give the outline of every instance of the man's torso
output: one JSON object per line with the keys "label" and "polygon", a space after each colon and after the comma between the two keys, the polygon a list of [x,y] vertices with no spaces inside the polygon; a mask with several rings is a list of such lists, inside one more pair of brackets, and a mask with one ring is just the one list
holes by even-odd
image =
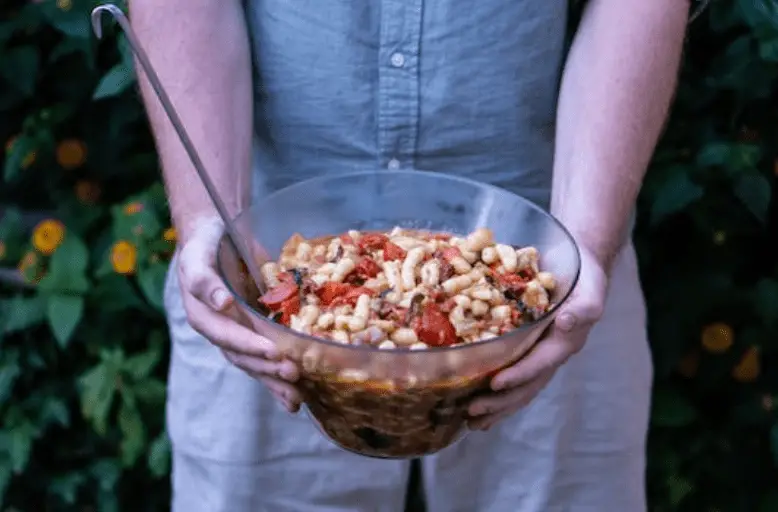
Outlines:
{"label": "man's torso", "polygon": [[307,0],[247,0],[246,7],[254,54],[258,184],[263,193],[308,177],[329,173],[374,169],[419,169],[453,173],[502,186],[521,193],[546,206],[550,187],[555,113],[565,40],[567,0],[486,0],[471,2],[408,0],[331,1]]}

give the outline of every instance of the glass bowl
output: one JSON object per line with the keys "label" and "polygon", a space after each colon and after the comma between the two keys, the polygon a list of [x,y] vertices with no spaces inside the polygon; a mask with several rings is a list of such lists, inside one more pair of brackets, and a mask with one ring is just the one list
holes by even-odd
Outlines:
{"label": "glass bowl", "polygon": [[540,269],[553,273],[558,283],[551,297],[553,305],[545,316],[491,340],[446,348],[380,350],[370,346],[351,346],[308,336],[272,321],[258,311],[258,290],[226,235],[221,240],[217,256],[219,273],[236,298],[242,322],[261,335],[274,341],[285,356],[298,364],[301,373],[300,386],[309,413],[327,437],[342,448],[366,456],[385,458],[411,458],[432,454],[456,442],[466,431],[466,406],[473,397],[488,390],[491,376],[527,355],[577,283],[580,264],[579,249],[568,231],[551,215],[529,201],[505,190],[460,177],[420,171],[380,171],[352,173],[310,179],[274,192],[238,215],[235,221],[238,232],[249,242],[253,257],[260,265],[269,259],[277,259],[286,240],[297,232],[307,239],[341,234],[351,230],[389,230],[395,227],[451,232],[463,237],[481,226],[491,229],[497,242],[517,246],[534,246],[540,253]]}

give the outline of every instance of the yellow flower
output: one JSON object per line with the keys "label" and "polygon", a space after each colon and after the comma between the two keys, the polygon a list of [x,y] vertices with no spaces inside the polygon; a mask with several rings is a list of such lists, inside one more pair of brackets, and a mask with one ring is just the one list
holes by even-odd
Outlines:
{"label": "yellow flower", "polygon": [[135,271],[137,262],[137,250],[135,246],[129,242],[124,240],[120,240],[113,245],[110,256],[112,265],[114,271],[120,274],[131,274]]}
{"label": "yellow flower", "polygon": [[740,361],[732,370],[732,376],[737,382],[748,383],[755,381],[759,377],[761,370],[761,366],[760,355],[758,347],[752,346],[747,349]]}
{"label": "yellow flower", "polygon": [[80,180],[75,187],[75,194],[80,201],[85,204],[93,204],[97,202],[101,194],[100,186],[95,182],[84,180]]}
{"label": "yellow flower", "polygon": [[[36,152],[33,150],[28,152],[23,159],[21,165],[21,169],[26,169],[30,167],[34,163],[36,159]],[[16,143],[17,137],[13,137],[7,141],[5,148],[6,152],[10,153],[13,149],[14,144]]]}
{"label": "yellow flower", "polygon": [[701,340],[703,347],[708,351],[712,353],[718,354],[726,352],[733,345],[734,331],[729,325],[722,323],[715,323],[707,326],[702,330]]}
{"label": "yellow flower", "polygon": [[56,149],[56,160],[61,167],[68,170],[78,168],[86,162],[87,149],[84,143],[77,139],[67,139],[60,142]]}
{"label": "yellow flower", "polygon": [[56,4],[59,9],[65,11],[69,11],[72,7],[72,0],[57,0]]}
{"label": "yellow flower", "polygon": [[47,219],[40,222],[34,229],[32,237],[33,246],[40,252],[45,255],[51,255],[63,241],[65,233],[65,227],[60,221],[52,219]]}
{"label": "yellow flower", "polygon": [[128,204],[124,208],[124,213],[127,215],[133,215],[138,213],[143,210],[143,204],[139,202],[133,202]]}
{"label": "yellow flower", "polygon": [[164,231],[163,236],[164,240],[168,242],[175,243],[177,240],[177,233],[175,227],[170,227]]}

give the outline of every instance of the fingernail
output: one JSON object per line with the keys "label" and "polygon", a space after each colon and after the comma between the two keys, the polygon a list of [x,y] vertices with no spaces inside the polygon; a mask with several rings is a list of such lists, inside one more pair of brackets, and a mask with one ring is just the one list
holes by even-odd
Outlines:
{"label": "fingernail", "polygon": [[569,313],[563,313],[557,318],[556,323],[557,327],[564,331],[570,331],[574,328],[576,321],[575,316]]}
{"label": "fingernail", "polygon": [[211,298],[213,307],[219,310],[223,309],[226,306],[229,299],[229,295],[226,290],[222,289],[218,289],[214,291]]}

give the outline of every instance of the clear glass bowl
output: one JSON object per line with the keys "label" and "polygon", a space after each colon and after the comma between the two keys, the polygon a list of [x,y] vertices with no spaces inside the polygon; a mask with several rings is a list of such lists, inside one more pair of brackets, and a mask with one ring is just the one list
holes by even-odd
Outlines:
{"label": "clear glass bowl", "polygon": [[559,283],[551,299],[554,305],[545,317],[491,340],[449,348],[379,350],[369,346],[352,346],[315,338],[291,330],[264,317],[257,308],[259,293],[227,236],[222,238],[218,253],[218,270],[240,306],[241,319],[258,333],[274,341],[286,357],[298,363],[301,371],[300,385],[308,411],[325,435],[342,448],[362,455],[384,458],[412,458],[434,453],[456,442],[466,431],[466,405],[475,396],[488,390],[491,376],[527,355],[577,283],[581,257],[572,236],[555,218],[531,202],[505,190],[463,178],[417,171],[347,173],[311,179],[274,192],[236,217],[236,228],[251,245],[254,259],[261,264],[269,258],[277,259],[286,240],[296,232],[307,238],[341,234],[349,230],[390,230],[393,226],[467,234],[482,226],[492,229],[496,241],[516,246],[534,246],[540,251],[540,269],[552,272]]}

